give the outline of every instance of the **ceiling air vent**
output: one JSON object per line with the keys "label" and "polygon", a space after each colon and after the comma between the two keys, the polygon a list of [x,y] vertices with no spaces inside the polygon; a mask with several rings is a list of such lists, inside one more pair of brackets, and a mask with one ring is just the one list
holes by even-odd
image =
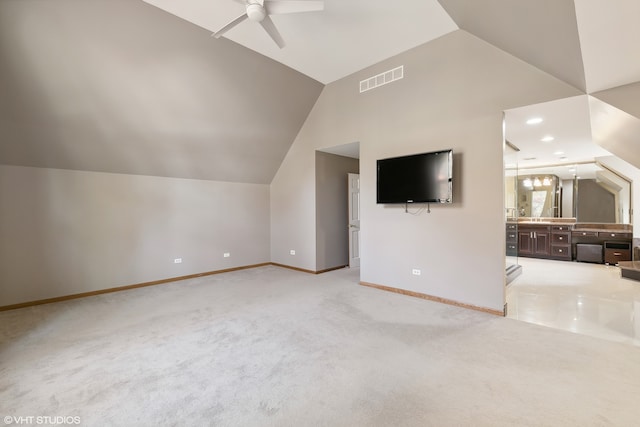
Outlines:
{"label": "ceiling air vent", "polygon": [[360,81],[360,94],[367,91],[392,82],[403,78],[403,65],[393,69],[379,74],[364,80]]}

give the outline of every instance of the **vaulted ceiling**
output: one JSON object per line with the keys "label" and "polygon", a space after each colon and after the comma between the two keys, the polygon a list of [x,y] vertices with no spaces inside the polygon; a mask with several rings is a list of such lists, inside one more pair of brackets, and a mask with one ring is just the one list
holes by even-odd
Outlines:
{"label": "vaulted ceiling", "polygon": [[0,126],[0,163],[6,164],[257,183],[269,183],[325,85],[394,55],[458,29],[465,30],[532,65],[636,117],[640,117],[640,27],[636,23],[640,8],[638,0],[412,0],[393,2],[386,0],[325,0],[325,11],[272,17],[287,46],[280,50],[259,26],[247,20],[216,40],[209,35],[243,12],[242,4],[229,0],[0,0]]}
{"label": "vaulted ceiling", "polygon": [[0,0],[0,129],[0,162],[4,164],[253,183],[269,183],[323,88],[322,84],[292,69],[227,40],[213,40],[207,31],[137,0]]}

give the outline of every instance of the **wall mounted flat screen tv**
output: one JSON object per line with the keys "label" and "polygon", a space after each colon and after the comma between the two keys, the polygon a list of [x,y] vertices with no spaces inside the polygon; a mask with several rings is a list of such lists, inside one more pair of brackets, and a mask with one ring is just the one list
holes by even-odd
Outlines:
{"label": "wall mounted flat screen tv", "polygon": [[452,187],[453,151],[450,149],[438,151],[377,160],[377,204],[434,203],[452,203]]}

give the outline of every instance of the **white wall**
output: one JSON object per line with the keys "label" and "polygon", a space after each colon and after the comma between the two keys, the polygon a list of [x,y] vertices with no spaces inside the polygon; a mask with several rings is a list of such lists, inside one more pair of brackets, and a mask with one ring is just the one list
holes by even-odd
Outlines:
{"label": "white wall", "polygon": [[[324,90],[271,184],[271,255],[272,261],[315,270],[314,163],[316,149],[360,141],[362,239],[361,280],[414,291],[500,311],[504,303],[505,236],[503,202],[502,110],[577,95],[579,91],[463,31],[457,31],[329,85]],[[453,147],[455,154],[455,203],[448,206],[432,206],[432,213],[415,216],[404,214],[404,207],[376,205],[375,200],[375,161],[380,158],[435,150]],[[358,93],[358,81],[404,64],[404,79],[362,94]],[[420,277],[411,275],[412,268],[420,268],[424,273]],[[289,249],[297,249],[296,256],[289,256]]]}
{"label": "white wall", "polygon": [[[0,299],[0,306],[8,305],[240,266],[269,262],[269,185],[247,184],[24,167],[0,166]],[[173,258],[183,258],[183,263],[174,265]],[[230,252],[231,257],[223,258],[223,252]]]}

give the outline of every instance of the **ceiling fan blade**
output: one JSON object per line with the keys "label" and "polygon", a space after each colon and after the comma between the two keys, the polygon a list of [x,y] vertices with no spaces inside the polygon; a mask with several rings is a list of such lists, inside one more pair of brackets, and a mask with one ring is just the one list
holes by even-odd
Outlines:
{"label": "ceiling fan blade", "polygon": [[248,17],[247,13],[244,13],[244,14],[235,19],[216,32],[212,34],[213,37],[218,38],[220,37],[229,30],[248,18]]}
{"label": "ceiling fan blade", "polygon": [[257,4],[264,5],[264,0],[232,0],[234,1],[237,3],[238,3],[242,4],[246,6],[250,4]]}
{"label": "ceiling fan blade", "polygon": [[308,0],[264,0],[264,6],[269,14],[281,14],[305,12],[321,11],[324,10],[324,1]]}
{"label": "ceiling fan blade", "polygon": [[281,50],[285,45],[284,41],[269,16],[266,16],[260,23],[265,30],[270,36],[273,40],[278,46]]}

